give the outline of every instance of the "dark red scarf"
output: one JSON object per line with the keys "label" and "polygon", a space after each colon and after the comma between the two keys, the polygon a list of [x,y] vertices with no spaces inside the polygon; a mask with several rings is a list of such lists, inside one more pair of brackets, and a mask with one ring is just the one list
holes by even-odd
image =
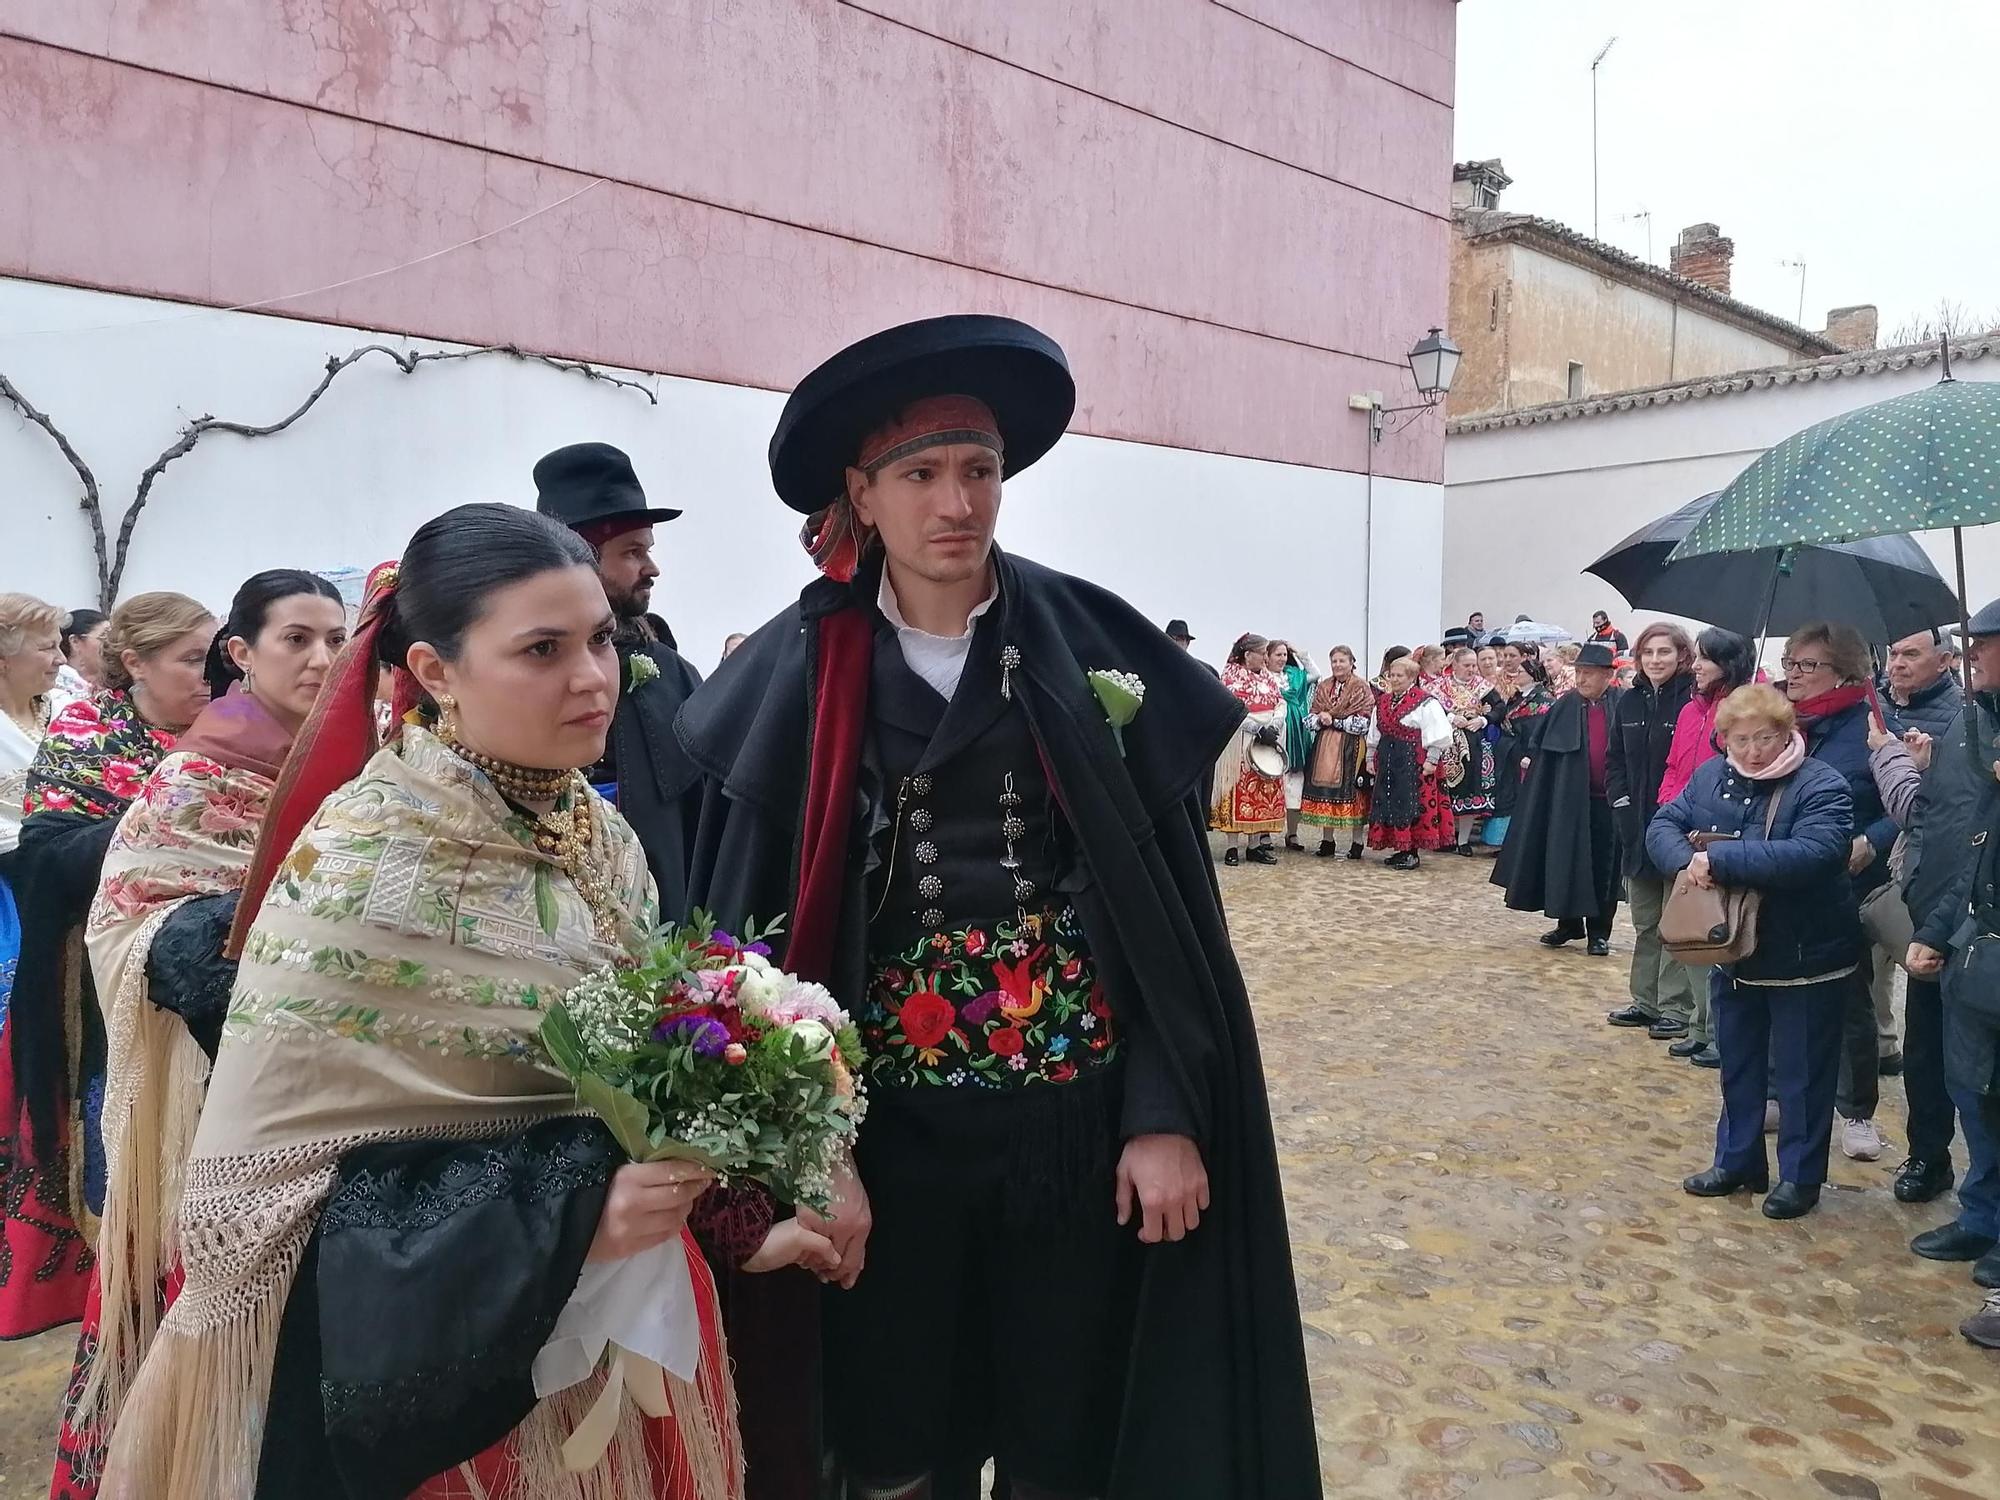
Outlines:
{"label": "dark red scarf", "polygon": [[826,980],[831,969],[843,896],[849,833],[861,759],[862,736],[866,720],[873,632],[866,610],[847,606],[819,621],[813,675],[813,713],[811,755],[800,846],[798,888],[783,967],[805,979]]}
{"label": "dark red scarf", "polygon": [[1836,688],[1812,698],[1796,702],[1793,707],[1801,723],[1809,726],[1822,720],[1831,718],[1865,700],[1871,703],[1879,716],[1880,708],[1872,681],[1863,681]]}

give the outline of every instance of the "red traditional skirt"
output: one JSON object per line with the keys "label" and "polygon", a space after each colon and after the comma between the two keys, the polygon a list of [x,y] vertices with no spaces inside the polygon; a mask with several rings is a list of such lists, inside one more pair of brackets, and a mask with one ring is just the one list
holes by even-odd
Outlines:
{"label": "red traditional skirt", "polygon": [[84,1317],[95,1259],[77,1226],[62,1205],[69,1198],[63,1184],[68,1165],[61,1159],[44,1163],[35,1159],[25,1114],[14,1087],[10,1039],[0,1025],[0,1222],[0,1340],[26,1338]]}

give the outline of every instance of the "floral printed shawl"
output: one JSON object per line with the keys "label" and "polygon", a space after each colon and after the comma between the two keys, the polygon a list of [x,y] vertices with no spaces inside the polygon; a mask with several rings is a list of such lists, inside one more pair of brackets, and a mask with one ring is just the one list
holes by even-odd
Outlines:
{"label": "floral printed shawl", "polygon": [[165,755],[175,749],[176,735],[146,724],[127,692],[107,689],[90,698],[72,702],[53,717],[30,769],[24,809],[29,816],[38,811],[78,811],[97,818],[118,817]]}
{"label": "floral printed shawl", "polygon": [[[476,1139],[578,1109],[570,1089],[548,1064],[537,1035],[541,1000],[570,988],[593,966],[632,955],[656,918],[650,875],[631,829],[592,793],[593,823],[627,929],[615,945],[598,940],[585,900],[559,867],[533,848],[531,828],[484,777],[427,733],[412,726],[323,804],[279,869],[250,931],[186,1178],[178,1245],[186,1284],[161,1324],[114,1432],[103,1493],[110,1500],[179,1496],[252,1500],[280,1321],[303,1252],[343,1155],[366,1142]],[[520,1475],[508,1494],[611,1500],[640,1448],[640,1415],[628,1399],[611,1459],[582,1477],[562,1478],[560,1441],[602,1387],[602,1376],[542,1402],[511,1439]],[[696,1464],[700,1500],[733,1492],[723,1458],[729,1411],[714,1411],[669,1376],[678,1429]]]}
{"label": "floral printed shawl", "polygon": [[102,1123],[107,1165],[106,1202],[97,1245],[101,1317],[98,1342],[71,1423],[109,1429],[157,1324],[157,1286],[171,1263],[181,1189],[209,1072],[208,1059],[179,1017],[152,1004],[146,966],[154,937],[168,917],[191,899],[240,891],[290,735],[253,697],[236,690],[208,706],[144,785],[114,833],[85,933],[108,1038],[107,1077]]}

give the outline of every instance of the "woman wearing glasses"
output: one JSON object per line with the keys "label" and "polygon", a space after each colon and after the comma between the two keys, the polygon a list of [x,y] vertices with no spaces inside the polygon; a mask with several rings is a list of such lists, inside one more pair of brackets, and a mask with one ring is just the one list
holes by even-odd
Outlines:
{"label": "woman wearing glasses", "polygon": [[[1880,712],[1872,684],[1872,664],[1866,642],[1852,627],[1816,622],[1800,627],[1788,640],[1783,661],[1786,691],[1798,715],[1810,758],[1824,762],[1847,778],[1852,804],[1848,865],[1857,900],[1863,902],[1890,879],[1888,856],[1899,829],[1886,810],[1872,774],[1868,737],[1871,708]],[[1842,1118],[1842,1149],[1851,1159],[1873,1161],[1881,1157],[1887,1145],[1874,1119],[1879,1099],[1879,1047],[1874,990],[1892,982],[1889,962],[1875,962],[1871,952],[1849,987],[1844,1010],[1844,1044],[1837,1103]]]}
{"label": "woman wearing glasses", "polygon": [[[1750,684],[1732,692],[1716,713],[1716,730],[1725,754],[1699,768],[1685,790],[1656,814],[1646,830],[1646,855],[1669,880],[1685,869],[1696,886],[1745,888],[1761,893],[1755,949],[1745,960],[1711,970],[1713,1026],[1721,1060],[1723,1104],[1712,1167],[1684,1182],[1688,1194],[1715,1198],[1743,1190],[1768,1193],[1761,1211],[1774,1220],[1801,1217],[1817,1204],[1826,1174],[1846,1000],[1865,947],[1847,865],[1853,805],[1845,778],[1828,763],[1811,758],[1792,703],[1768,685]],[[1763,1133],[1766,1098],[1773,1092],[1779,1103],[1779,1184],[1771,1189]]]}

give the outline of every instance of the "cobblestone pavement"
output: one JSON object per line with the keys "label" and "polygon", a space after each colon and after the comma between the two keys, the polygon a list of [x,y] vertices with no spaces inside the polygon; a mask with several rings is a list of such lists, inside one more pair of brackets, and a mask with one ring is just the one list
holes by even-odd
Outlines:
{"label": "cobblestone pavement", "polygon": [[[1708,1162],[1717,1076],[1666,1059],[1661,1046],[1601,1022],[1621,999],[1631,934],[1621,927],[1610,960],[1538,948],[1541,921],[1502,910],[1485,861],[1431,856],[1416,874],[1290,855],[1281,867],[1219,871],[1257,1008],[1286,1175],[1327,1493],[1387,1500],[1540,1500],[1571,1496],[1885,1497],[1889,1500],[1990,1500],[2000,1493],[2000,1357],[1966,1345],[1954,1328],[1980,1300],[1963,1267],[1924,1262],[1906,1252],[1908,1236],[1949,1216],[1944,1205],[1899,1206],[1888,1191],[1898,1153],[1870,1165],[1836,1158],[1834,1188],[1812,1216],[1786,1225],[1764,1220],[1748,1198],[1704,1203],[1681,1194],[1678,1179]],[[64,1333],[0,1349],[0,1500],[44,1495],[54,1396],[68,1368],[72,1340]],[[1901,1145],[1901,1085],[1885,1080],[1881,1124]]]}

